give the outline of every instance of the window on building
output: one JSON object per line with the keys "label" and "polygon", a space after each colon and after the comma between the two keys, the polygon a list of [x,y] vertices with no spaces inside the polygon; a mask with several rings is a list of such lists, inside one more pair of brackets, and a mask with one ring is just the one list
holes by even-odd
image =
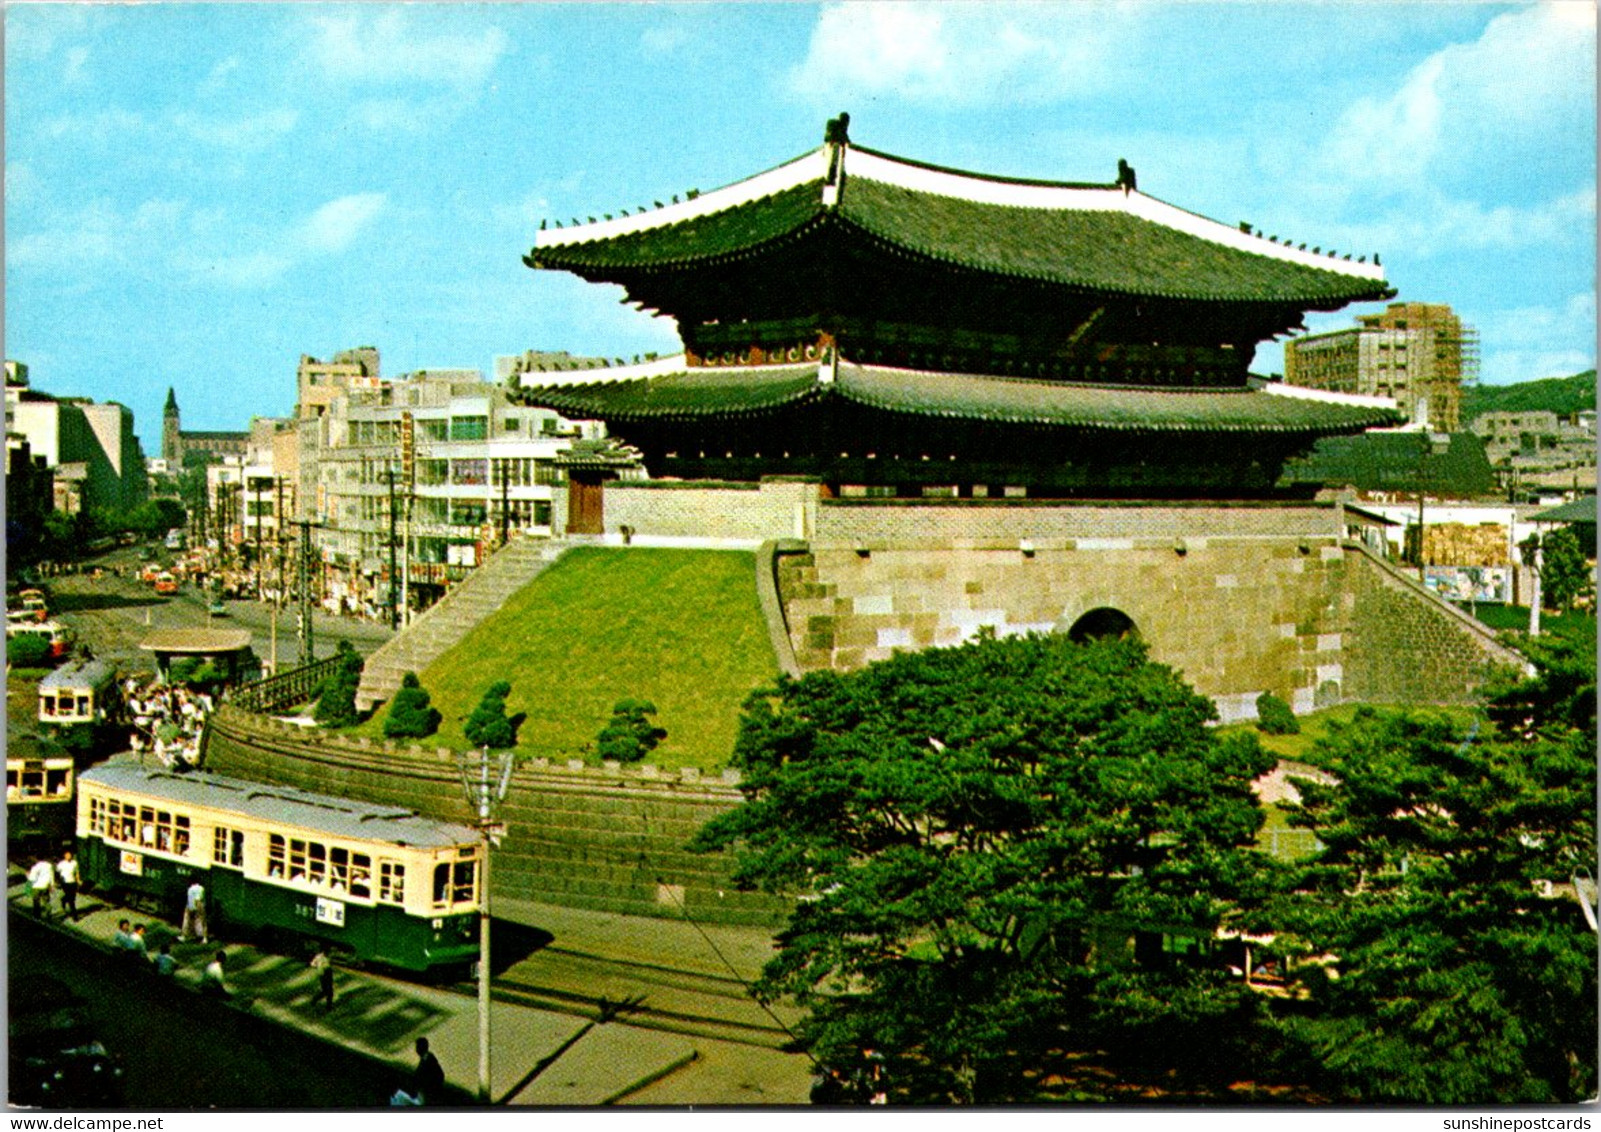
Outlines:
{"label": "window on building", "polygon": [[462,441],[483,440],[487,438],[488,430],[488,418],[484,416],[472,416],[470,417],[451,417],[449,424],[449,438],[454,441]]}
{"label": "window on building", "polygon": [[483,459],[465,459],[451,461],[451,483],[455,485],[480,486],[487,484],[488,470],[488,461]]}

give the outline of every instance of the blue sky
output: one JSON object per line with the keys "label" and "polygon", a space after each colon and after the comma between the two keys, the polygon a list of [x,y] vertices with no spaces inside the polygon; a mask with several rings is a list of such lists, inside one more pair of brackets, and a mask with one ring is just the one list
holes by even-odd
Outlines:
{"label": "blue sky", "polygon": [[[729,183],[814,148],[828,116],[849,109],[854,141],[900,155],[994,174],[1074,181],[1112,181],[1120,156],[1137,167],[1141,191],[1208,216],[1343,252],[1379,253],[1402,299],[1450,303],[1481,332],[1484,380],[1501,384],[1592,368],[1595,342],[1595,5],[1574,0],[1532,6],[1465,3],[1081,3],[847,4],[8,5],[5,16],[5,357],[27,362],[39,388],[129,404],[148,448],[155,449],[165,389],[176,386],[186,428],[243,429],[251,416],[289,413],[298,356],[376,344],[387,375],[427,367],[492,368],[494,356],[538,348],[617,356],[677,348],[673,325],[619,305],[620,291],[522,265],[541,219],[595,216]],[[1311,320],[1313,330],[1349,325],[1362,306]],[[1259,350],[1257,371],[1281,369],[1279,346]]]}

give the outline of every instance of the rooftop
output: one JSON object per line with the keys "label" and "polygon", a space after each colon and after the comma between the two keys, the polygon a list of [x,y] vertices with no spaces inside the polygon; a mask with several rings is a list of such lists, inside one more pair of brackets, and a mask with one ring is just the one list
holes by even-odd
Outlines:
{"label": "rooftop", "polygon": [[1212,220],[1122,185],[1024,181],[942,168],[849,144],[829,143],[772,170],[691,199],[566,227],[543,227],[525,260],[531,267],[570,270],[594,278],[620,272],[652,272],[748,257],[829,225],[880,250],[1023,280],[1062,284],[1095,291],[1195,299],[1328,303],[1385,298],[1392,294],[1380,264],[1296,246]]}

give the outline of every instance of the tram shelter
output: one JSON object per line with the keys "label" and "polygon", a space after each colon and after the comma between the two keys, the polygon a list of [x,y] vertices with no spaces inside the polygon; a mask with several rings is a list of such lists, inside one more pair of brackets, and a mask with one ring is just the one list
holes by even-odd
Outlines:
{"label": "tram shelter", "polygon": [[209,663],[222,672],[224,685],[232,686],[259,678],[260,662],[251,648],[251,634],[247,629],[165,629],[153,631],[139,646],[142,651],[153,653],[159,680],[164,684],[170,682],[170,672],[175,659],[190,658]]}

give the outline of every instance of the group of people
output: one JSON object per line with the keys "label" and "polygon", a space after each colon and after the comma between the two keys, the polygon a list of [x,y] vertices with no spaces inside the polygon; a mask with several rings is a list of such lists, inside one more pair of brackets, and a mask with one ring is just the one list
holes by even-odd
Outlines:
{"label": "group of people", "polygon": [[164,766],[192,766],[197,762],[200,738],[205,722],[216,704],[210,693],[172,684],[142,684],[138,678],[130,677],[124,683],[124,698],[129,720],[133,723],[130,745],[135,754],[150,749]]}
{"label": "group of people", "polygon": [[80,881],[80,867],[71,850],[65,850],[59,861],[52,862],[47,858],[37,858],[28,871],[26,881],[34,915],[42,919],[53,913],[53,903],[59,891],[62,918],[73,920],[78,919],[77,898]]}

